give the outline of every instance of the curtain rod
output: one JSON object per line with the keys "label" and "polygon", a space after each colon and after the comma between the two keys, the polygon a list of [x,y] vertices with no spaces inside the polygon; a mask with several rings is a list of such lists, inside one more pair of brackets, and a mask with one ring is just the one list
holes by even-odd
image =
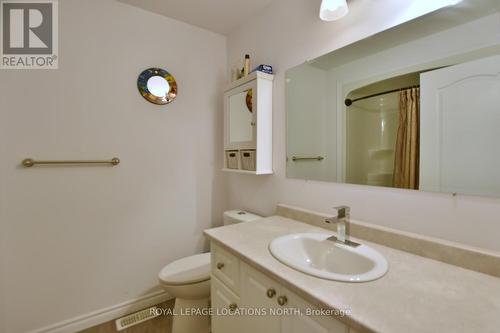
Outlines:
{"label": "curtain rod", "polygon": [[407,87],[401,88],[400,88],[382,92],[366,96],[354,99],[348,99],[350,98],[345,99],[345,105],[348,106],[352,105],[354,102],[370,98],[387,94],[400,91],[409,89],[413,88],[417,88],[421,86],[419,85],[415,85]]}

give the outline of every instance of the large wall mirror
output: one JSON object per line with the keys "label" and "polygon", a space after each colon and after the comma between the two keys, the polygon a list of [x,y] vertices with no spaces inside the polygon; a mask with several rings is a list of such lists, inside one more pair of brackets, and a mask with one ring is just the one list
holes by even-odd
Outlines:
{"label": "large wall mirror", "polygon": [[499,6],[496,1],[479,0],[462,6],[450,7],[348,46],[288,70],[286,74],[287,138],[287,177],[314,180],[439,192],[487,196],[500,196],[500,21]]}

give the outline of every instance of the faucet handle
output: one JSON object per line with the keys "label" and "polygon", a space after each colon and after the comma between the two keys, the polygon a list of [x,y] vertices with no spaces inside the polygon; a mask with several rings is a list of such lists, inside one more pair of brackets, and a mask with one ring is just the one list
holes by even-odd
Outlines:
{"label": "faucet handle", "polygon": [[346,206],[338,206],[333,208],[336,209],[338,213],[337,216],[337,218],[344,218],[349,217],[350,213],[350,207]]}

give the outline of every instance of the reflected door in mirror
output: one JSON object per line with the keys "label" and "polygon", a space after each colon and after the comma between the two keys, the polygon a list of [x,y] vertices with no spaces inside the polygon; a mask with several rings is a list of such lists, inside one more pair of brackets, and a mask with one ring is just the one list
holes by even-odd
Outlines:
{"label": "reflected door in mirror", "polygon": [[437,70],[422,74],[421,159],[420,190],[492,196],[500,196],[500,178],[498,174],[500,167],[500,74],[500,55],[486,58]]}

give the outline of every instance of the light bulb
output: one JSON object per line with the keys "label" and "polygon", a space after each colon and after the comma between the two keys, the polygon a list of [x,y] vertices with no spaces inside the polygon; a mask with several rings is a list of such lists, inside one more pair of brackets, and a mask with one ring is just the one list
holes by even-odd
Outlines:
{"label": "light bulb", "polygon": [[319,15],[321,20],[326,21],[334,21],[339,19],[343,17],[347,14],[349,10],[347,5],[346,0],[322,0],[320,11]]}

